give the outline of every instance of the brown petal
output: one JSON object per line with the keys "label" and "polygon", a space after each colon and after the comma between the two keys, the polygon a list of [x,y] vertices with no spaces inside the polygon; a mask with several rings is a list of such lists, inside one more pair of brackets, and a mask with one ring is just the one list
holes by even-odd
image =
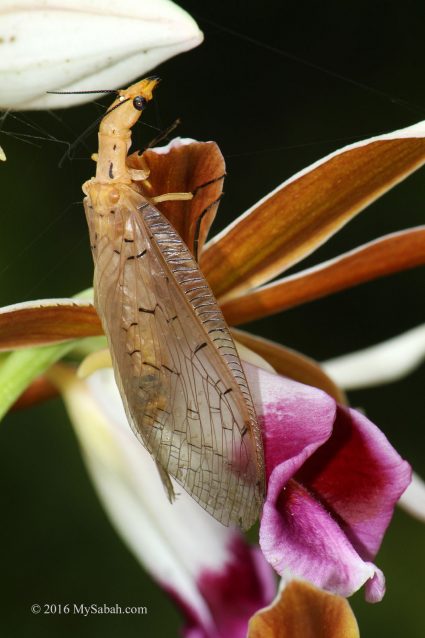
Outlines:
{"label": "brown petal", "polygon": [[304,384],[316,387],[324,391],[335,399],[338,403],[347,403],[344,392],[340,389],[315,361],[295,351],[282,346],[274,342],[238,329],[233,328],[231,331],[234,338],[245,346],[258,354],[266,360],[274,369],[279,374],[287,377]]}
{"label": "brown petal", "polygon": [[[202,258],[201,266],[217,298],[227,298],[264,283],[307,256],[368,205],[423,164],[425,160],[425,140],[403,131],[392,134],[395,139],[376,139],[347,147],[317,163],[285,182],[253,207],[206,245]],[[417,135],[423,135],[422,129]]]}
{"label": "brown petal", "polygon": [[383,237],[317,266],[259,288],[252,292],[222,303],[222,310],[228,322],[233,325],[243,323],[274,314],[287,309],[386,275],[414,267],[425,263],[425,225]]}
{"label": "brown petal", "polygon": [[[194,198],[188,201],[172,201],[159,203],[155,206],[163,213],[176,229],[192,252],[197,220],[207,207],[211,206],[202,219],[198,253],[199,255],[218,208],[218,204],[210,206],[222,195],[223,179],[218,179],[225,175],[225,163],[219,148],[214,142],[199,142],[177,138],[167,146],[159,149],[150,149],[144,152],[142,156],[137,153],[132,154],[127,161],[132,168],[141,169],[145,160],[151,172],[148,180],[152,187],[150,191],[143,184],[143,190],[146,195],[156,196],[168,193],[181,192],[190,192],[195,193]],[[202,184],[206,186],[196,191]],[[212,180],[218,180],[208,185]]]}
{"label": "brown petal", "polygon": [[322,591],[307,583],[292,580],[283,590],[277,600],[270,607],[258,612],[251,619],[249,625],[248,638],[360,638],[359,629],[354,615],[348,602],[345,598]]}
{"label": "brown petal", "polygon": [[44,376],[40,376],[31,383],[13,405],[11,409],[14,410],[24,409],[45,401],[58,395],[59,393],[57,388]]}
{"label": "brown petal", "polygon": [[71,299],[56,299],[34,302],[25,302],[0,309],[0,351],[11,350],[22,347],[27,347],[43,345],[84,337],[102,335],[103,331],[99,318],[92,304]]}

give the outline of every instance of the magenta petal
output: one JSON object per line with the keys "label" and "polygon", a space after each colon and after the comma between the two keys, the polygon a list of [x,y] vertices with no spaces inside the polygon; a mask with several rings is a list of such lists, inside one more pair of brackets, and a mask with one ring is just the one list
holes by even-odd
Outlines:
{"label": "magenta petal", "polygon": [[368,602],[373,603],[381,601],[385,593],[385,579],[384,575],[380,569],[375,568],[375,574],[372,579],[368,580],[365,585],[365,597]]}
{"label": "magenta petal", "polygon": [[246,638],[249,620],[255,612],[271,603],[276,593],[276,580],[273,572],[258,548],[249,546],[240,534],[236,531],[229,545],[229,560],[216,570],[205,569],[197,576],[197,587],[209,610],[211,617],[211,623],[205,623],[175,592],[169,592],[182,608],[188,620],[183,632],[185,638]]}
{"label": "magenta petal", "polygon": [[282,576],[292,576],[306,579],[323,588],[345,596],[350,595],[366,582],[366,599],[373,602],[381,599],[385,592],[384,575],[371,562],[379,547],[397,501],[410,482],[410,467],[391,446],[384,435],[362,414],[337,405],[331,398],[319,390],[302,385],[247,365],[246,371],[263,431],[266,463],[267,491],[260,528],[260,544],[267,559]]}
{"label": "magenta petal", "polygon": [[254,401],[258,418],[262,426],[266,465],[266,479],[268,484],[275,467],[285,463],[285,474],[288,481],[305,461],[315,450],[328,440],[331,435],[336,412],[336,402],[322,391],[293,381],[244,362],[244,368]]}
{"label": "magenta petal", "polygon": [[411,481],[411,469],[407,462],[403,461],[382,432],[361,413],[338,405],[337,416],[334,425],[332,436],[309,460],[295,477],[313,493],[338,522],[355,549],[366,560],[372,560],[379,549],[383,536],[392,516],[394,506]]}
{"label": "magenta petal", "polygon": [[292,479],[282,487],[280,480],[280,473],[277,468],[264,508],[260,532],[260,544],[266,558],[283,577],[296,577],[305,579],[326,590],[345,596],[350,595],[376,574],[373,563],[363,562],[329,512],[302,486]]}

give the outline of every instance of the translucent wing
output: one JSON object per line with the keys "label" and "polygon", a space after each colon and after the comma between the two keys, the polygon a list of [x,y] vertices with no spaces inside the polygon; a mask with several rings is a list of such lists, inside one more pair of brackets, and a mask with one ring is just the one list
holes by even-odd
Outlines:
{"label": "translucent wing", "polygon": [[184,243],[166,219],[131,188],[120,186],[121,200],[114,208],[105,210],[85,199],[95,265],[95,303],[107,335],[114,363],[115,374],[129,420],[135,432],[160,466],[167,472],[211,514],[223,524],[235,523],[247,529],[256,520],[263,499],[264,477],[262,444],[248,387],[235,347],[219,308],[205,279]]}

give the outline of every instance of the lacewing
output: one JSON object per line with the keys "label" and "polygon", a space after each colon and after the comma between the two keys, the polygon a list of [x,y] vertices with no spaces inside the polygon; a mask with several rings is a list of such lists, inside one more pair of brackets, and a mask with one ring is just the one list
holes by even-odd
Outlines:
{"label": "lacewing", "polygon": [[170,499],[174,497],[170,475],[211,515],[225,525],[235,524],[247,529],[257,520],[264,497],[264,466],[261,436],[247,382],[234,343],[215,298],[195,259],[174,228],[132,181],[131,169],[125,164],[131,140],[131,127],[137,122],[157,83],[157,78],[147,78],[118,93],[118,97],[100,123],[96,176],[84,184],[84,204],[94,262],[94,302],[108,340],[116,379],[128,419],[136,435],[154,458]]}

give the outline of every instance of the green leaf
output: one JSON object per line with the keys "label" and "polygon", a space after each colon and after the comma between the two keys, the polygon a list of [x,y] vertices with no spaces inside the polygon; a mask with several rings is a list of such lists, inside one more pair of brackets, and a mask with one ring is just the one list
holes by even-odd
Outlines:
{"label": "green leaf", "polygon": [[73,340],[58,345],[41,347],[15,351],[3,357],[0,361],[0,418],[1,420],[10,408],[32,381],[76,346],[80,342]]}

